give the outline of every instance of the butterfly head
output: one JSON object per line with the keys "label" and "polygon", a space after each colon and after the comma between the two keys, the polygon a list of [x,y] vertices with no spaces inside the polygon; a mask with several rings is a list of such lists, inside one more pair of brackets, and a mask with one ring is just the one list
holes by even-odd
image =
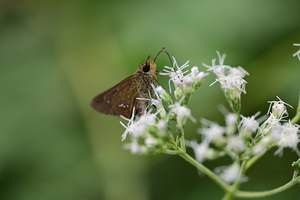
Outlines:
{"label": "butterfly head", "polygon": [[154,61],[152,60],[147,59],[147,60],[141,63],[137,71],[141,72],[146,75],[155,75],[156,73],[156,65]]}

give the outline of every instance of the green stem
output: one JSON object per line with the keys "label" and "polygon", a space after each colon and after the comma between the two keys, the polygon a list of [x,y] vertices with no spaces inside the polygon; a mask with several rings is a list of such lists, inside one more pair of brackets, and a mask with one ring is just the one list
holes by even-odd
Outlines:
{"label": "green stem", "polygon": [[246,171],[246,169],[247,161],[243,161],[241,167],[238,178],[237,179],[235,182],[232,186],[232,187],[231,191],[227,192],[223,198],[223,200],[230,200],[234,197],[236,192],[239,187],[240,186],[242,177]]}
{"label": "green stem", "polygon": [[185,152],[181,152],[179,155],[187,161],[198,169],[202,171],[203,172],[214,181],[226,192],[230,192],[232,190],[231,187],[221,180],[217,175],[200,163],[199,163],[186,153]]}
{"label": "green stem", "polygon": [[299,172],[297,171],[299,170],[295,170],[293,174],[293,177],[291,178],[295,179],[297,176]]}
{"label": "green stem", "polygon": [[297,109],[297,113],[295,117],[291,120],[291,124],[296,124],[300,119],[300,105]]}
{"label": "green stem", "polygon": [[170,155],[177,155],[181,152],[177,150],[172,150],[168,149],[163,152],[164,153]]}
{"label": "green stem", "polygon": [[282,186],[275,189],[270,190],[261,192],[254,192],[236,191],[235,193],[235,197],[248,198],[255,198],[268,196],[276,194],[284,191],[288,189],[297,184],[300,180],[300,176],[292,180],[286,184]]}
{"label": "green stem", "polygon": [[181,150],[184,152],[186,152],[186,149],[184,137],[184,133],[183,132],[180,138]]}
{"label": "green stem", "polygon": [[251,158],[247,163],[245,167],[246,171],[248,169],[259,159],[269,150],[265,149],[264,149],[261,153]]}
{"label": "green stem", "polygon": [[296,124],[300,119],[300,97],[299,95],[299,100],[298,104],[297,111],[296,115],[291,121],[292,124]]}
{"label": "green stem", "polygon": [[252,192],[240,191],[236,189],[240,186],[242,176],[249,167],[254,163],[254,160],[252,161],[253,163],[247,163],[251,161],[251,160],[243,162],[241,168],[239,176],[237,180],[234,184],[233,186],[229,186],[224,182],[215,174],[209,169],[200,163],[199,163],[190,156],[185,152],[181,151],[173,151],[179,153],[179,155],[195,167],[203,172],[214,181],[227,193],[223,198],[224,200],[228,200],[234,198],[232,197],[249,198],[255,198],[268,196],[276,194],[284,191],[290,188],[298,183],[300,183],[300,176],[296,177],[286,184],[278,188],[266,191],[258,192]]}

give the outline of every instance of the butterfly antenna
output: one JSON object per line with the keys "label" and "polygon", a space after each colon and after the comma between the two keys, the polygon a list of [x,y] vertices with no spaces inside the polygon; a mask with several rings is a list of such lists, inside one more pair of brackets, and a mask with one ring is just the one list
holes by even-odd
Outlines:
{"label": "butterfly antenna", "polygon": [[153,61],[155,62],[156,59],[162,51],[163,53],[165,48],[164,46],[162,49],[157,55],[154,59]]}
{"label": "butterfly antenna", "polygon": [[155,62],[156,58],[160,55],[160,53],[164,52],[167,54],[171,64],[172,67],[173,65],[173,64],[170,56],[168,52],[166,51],[165,51],[165,47],[162,48],[162,49],[157,55],[154,59],[153,61]]}
{"label": "butterfly antenna", "polygon": [[168,52],[167,51],[163,51],[168,55],[171,65],[172,67],[173,65],[173,64],[170,56]]}

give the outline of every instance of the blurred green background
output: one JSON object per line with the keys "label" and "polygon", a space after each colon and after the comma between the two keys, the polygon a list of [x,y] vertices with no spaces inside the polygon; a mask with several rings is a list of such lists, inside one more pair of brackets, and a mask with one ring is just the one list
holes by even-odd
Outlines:
{"label": "blurred green background", "polygon": [[[46,1],[9,1],[1,0],[0,5],[0,80],[1,84],[0,157],[0,199],[41,200],[53,199],[94,200],[112,200],[127,199],[134,200],[187,199],[220,199],[224,192],[207,177],[199,177],[196,169],[177,156],[158,155],[154,156],[134,156],[122,148],[121,135],[125,129],[119,124],[119,118],[96,113],[89,105],[92,98],[134,73],[138,65],[149,55],[153,58],[163,47],[182,64],[189,60],[191,66],[199,66],[199,70],[205,70],[201,63],[211,64],[211,60],[217,57],[216,50],[228,54],[224,63],[233,66],[241,66],[251,74],[247,78],[247,94],[242,96],[242,114],[249,117],[259,111],[266,114],[268,107],[267,100],[276,100],[276,95],[295,108],[298,102],[300,85],[300,61],[291,55],[300,49],[292,44],[300,42],[300,1],[196,1],[165,1],[161,0],[149,1],[82,1],[76,0]],[[270,152],[248,171],[249,182],[243,184],[241,189],[252,191],[273,189],[289,181],[292,175],[291,163],[299,157],[293,152],[285,149],[283,157],[273,156],[274,151]],[[225,124],[222,116],[217,108],[219,104],[227,105],[218,85],[209,86],[215,79],[211,74],[189,103],[193,116],[198,119],[202,117]],[[261,199],[300,199],[299,185],[279,195]],[[190,139],[198,137],[196,130],[200,125],[189,122],[186,131],[186,137]],[[212,169],[218,166],[230,164],[230,160],[226,158],[221,160],[203,163]],[[158,70],[162,70],[164,65],[170,65],[166,55],[162,54],[157,60]],[[159,80],[167,89],[167,81],[159,76]],[[288,109],[291,117],[295,114],[295,109]]]}

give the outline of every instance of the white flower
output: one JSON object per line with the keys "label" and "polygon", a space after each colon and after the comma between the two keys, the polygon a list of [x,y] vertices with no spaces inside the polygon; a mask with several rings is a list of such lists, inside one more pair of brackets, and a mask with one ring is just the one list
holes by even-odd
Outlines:
{"label": "white flower", "polygon": [[133,124],[134,120],[135,107],[133,107],[132,115],[130,119],[128,119],[121,115],[120,117],[126,120],[127,122],[128,120],[127,126],[125,126],[120,120],[120,124],[126,129],[124,133],[123,133],[121,137],[123,138],[120,140],[124,141],[125,140],[127,135],[129,132],[129,127]]}
{"label": "white flower", "polygon": [[158,86],[155,90],[160,96],[160,97],[165,94],[166,94],[166,92],[163,88],[162,86]]}
{"label": "white flower", "polygon": [[[197,132],[205,136],[205,139],[209,142],[223,142],[224,138],[225,128],[217,124],[212,122],[209,126],[211,127],[207,128],[199,128]],[[207,124],[207,120],[203,119],[201,119],[201,123],[205,125]]]}
{"label": "white flower", "polygon": [[132,154],[141,154],[142,152],[142,150],[139,145],[135,140],[134,142],[132,142],[130,146],[130,150]]}
{"label": "white flower", "polygon": [[200,72],[199,72],[196,77],[196,80],[199,82],[203,82],[204,78],[204,77],[208,75],[208,73]]}
{"label": "white flower", "polygon": [[219,65],[215,65],[215,58],[212,62],[212,66],[207,66],[209,65],[203,64],[203,65],[208,68],[208,72],[212,70],[216,75],[217,77],[216,79],[210,86],[219,81],[221,85],[224,90],[229,92],[231,99],[238,98],[240,98],[240,95],[242,92],[246,94],[245,85],[247,82],[242,78],[246,75],[249,75],[249,73],[241,67],[235,68],[233,68],[227,65],[224,65],[224,60],[226,55],[224,54],[223,53],[222,57],[218,51],[217,52],[219,59]]}
{"label": "white flower", "polygon": [[234,133],[236,130],[237,117],[236,116],[234,113],[230,113],[226,115],[226,133],[230,135],[234,134]]}
{"label": "white flower", "polygon": [[259,123],[255,120],[255,117],[261,113],[259,112],[254,115],[250,117],[245,117],[241,115],[242,119],[241,124],[240,122],[241,130],[241,134],[242,136],[247,138],[251,137],[252,133],[256,131],[259,127]]}
{"label": "white flower", "polygon": [[224,90],[229,92],[232,99],[235,98],[239,98],[241,93],[246,93],[245,86],[245,85],[247,82],[242,78],[238,76],[223,76],[215,79],[217,80],[213,82],[210,86],[214,84],[216,82],[220,82],[221,85]]}
{"label": "white flower", "polygon": [[203,63],[203,66],[209,69],[206,71],[212,71],[217,75],[215,76],[219,77],[227,75],[225,73],[226,69],[232,68],[230,66],[224,65],[224,61],[226,56],[226,54],[223,54],[222,57],[218,51],[217,52],[219,59],[219,65],[215,65],[215,63],[216,59],[213,59],[212,62],[212,66],[209,66]]}
{"label": "white flower", "polygon": [[284,124],[282,127],[281,133],[280,134],[281,138],[279,142],[278,143],[279,149],[274,153],[277,154],[281,153],[284,148],[292,148],[298,155],[300,158],[300,153],[297,147],[299,143],[299,134],[298,136],[299,129],[299,125],[292,125],[290,121],[289,122]]}
{"label": "white flower", "polygon": [[197,141],[191,140],[193,141],[186,141],[186,146],[193,148],[195,156],[195,158],[198,162],[202,163],[205,159],[209,159],[213,158],[213,153],[209,148],[209,144],[208,142],[204,140],[203,142],[198,144]]}
{"label": "white flower", "polygon": [[240,67],[234,68],[236,67],[229,68],[229,76],[237,76],[242,78],[249,74],[246,70],[239,66]]}
{"label": "white flower", "polygon": [[195,124],[196,122],[196,120],[192,117],[190,109],[184,106],[181,106],[178,102],[173,105],[172,105],[168,107],[172,108],[170,112],[172,112],[176,114],[176,119],[179,127],[182,128],[184,124],[185,125],[187,118],[188,118],[194,122]]}
{"label": "white flower", "polygon": [[[297,52],[293,54],[293,57],[297,56],[300,61],[300,50],[297,51]],[[300,46],[300,44],[295,43],[292,45],[296,46]]]}
{"label": "white flower", "polygon": [[293,57],[297,56],[300,62],[300,50],[297,51],[297,52],[293,54]]}
{"label": "white flower", "polygon": [[185,125],[187,118],[188,118],[195,123],[196,123],[196,121],[194,117],[192,117],[190,109],[184,106],[181,106],[182,101],[184,100],[185,96],[182,96],[182,97],[179,101],[174,104],[169,106],[169,108],[171,108],[169,115],[169,117],[171,113],[177,114],[176,115],[176,119],[179,127],[182,128],[183,128],[183,125]]}
{"label": "white flower", "polygon": [[226,149],[229,151],[232,151],[238,153],[244,152],[246,148],[244,141],[240,136],[232,136],[234,137],[230,137],[227,143]]}
{"label": "white flower", "polygon": [[271,146],[277,143],[280,139],[280,135],[281,127],[274,127],[270,129],[270,133],[268,134],[259,141],[258,144],[255,145],[253,149],[253,154],[256,155],[260,154],[266,147]]}
{"label": "white flower", "polygon": [[131,142],[132,143],[124,144],[123,147],[125,149],[130,149],[130,152],[133,154],[141,154],[145,152],[146,152],[146,150],[145,146],[143,146],[139,145],[136,138],[133,138]]}
{"label": "white flower", "polygon": [[147,129],[148,125],[153,125],[155,124],[156,116],[155,114],[146,114],[141,116],[140,117],[140,118],[132,124],[131,125],[131,126],[127,128],[129,128],[129,132],[132,133],[133,136],[138,137],[142,135],[142,134],[147,132]]}
{"label": "white flower", "polygon": [[158,94],[160,98],[168,104],[171,105],[169,104],[173,104],[173,101],[171,97],[162,86],[158,86],[155,90],[157,94]]}
{"label": "white flower", "polygon": [[205,76],[209,75],[209,73],[199,72],[198,67],[194,66],[191,70],[191,73],[185,77],[191,77],[191,81],[193,85],[192,85],[194,90],[198,89],[202,84],[204,80]]}
{"label": "white flower", "polygon": [[[124,117],[121,117],[129,122],[128,123],[126,127],[120,120],[121,125],[125,128],[126,128],[125,132],[122,135],[122,141],[125,140],[126,137],[128,133],[132,134],[133,136],[133,137],[137,138],[141,136],[142,134],[147,133],[147,130],[148,126],[154,126],[156,122],[156,114],[145,113],[145,114],[140,116],[136,121],[132,120],[134,119],[134,116],[131,117],[131,119],[128,119]],[[134,114],[134,110],[133,108],[133,112]]]}
{"label": "white flower", "polygon": [[236,115],[234,113],[230,113],[226,115],[226,124],[227,126],[236,125],[237,119]]}
{"label": "white flower", "polygon": [[[240,172],[240,168],[238,164],[232,164],[231,166],[223,167],[216,168],[214,171],[218,174],[219,174],[219,177],[225,182],[229,184],[235,182],[239,176]],[[246,177],[245,177],[241,179],[243,180],[241,181],[246,181]]]}
{"label": "white flower", "polygon": [[191,76],[194,80],[196,78],[199,72],[199,71],[198,67],[194,66],[195,67],[192,67],[191,72]]}
{"label": "white flower", "polygon": [[149,147],[153,146],[157,144],[157,140],[152,137],[147,137],[144,142],[147,147]]}
{"label": "white flower", "polygon": [[192,85],[194,81],[192,77],[188,76],[187,76],[185,77],[184,77],[183,81],[184,91],[188,93],[189,92],[191,92],[193,88],[192,89]]}
{"label": "white flower", "polygon": [[167,125],[166,121],[162,120],[161,120],[157,123],[157,127],[159,131],[159,132],[165,134],[167,130]]}
{"label": "white flower", "polygon": [[279,101],[268,101],[268,103],[270,103],[269,109],[268,110],[268,114],[270,113],[271,107],[272,109],[272,113],[274,116],[275,117],[280,119],[281,120],[283,118],[288,116],[288,115],[285,105],[289,106],[289,107],[293,108],[292,106],[284,102],[277,96],[277,99],[278,97]]}
{"label": "white flower", "polygon": [[281,137],[280,132],[281,130],[280,126],[276,126],[278,127],[274,127],[271,129],[271,133],[269,134],[270,138],[270,143],[272,143],[272,144],[277,142],[280,141]]}
{"label": "white flower", "polygon": [[253,150],[253,154],[256,155],[257,155],[263,152],[263,150],[267,147],[262,144],[257,144],[259,145],[254,146]]}
{"label": "white flower", "polygon": [[187,76],[192,78],[192,82],[194,82],[196,80],[199,82],[203,81],[204,77],[209,74],[207,73],[201,72],[200,73],[198,68],[199,67],[196,66],[192,67],[191,72],[191,73],[187,75]]}
{"label": "white flower", "polygon": [[[174,62],[173,67],[164,66],[167,68],[162,70],[166,72],[162,72],[158,74],[165,76],[169,76],[171,79],[169,80],[169,84],[170,92],[171,94],[171,88],[170,81],[174,81],[173,82],[175,86],[175,87],[179,87],[182,83],[183,82],[184,74],[188,72],[188,70],[183,72],[184,69],[189,66],[189,61],[188,61],[180,67],[179,68],[175,58],[173,57]],[[176,70],[175,71],[175,66],[178,69]]]}
{"label": "white flower", "polygon": [[184,85],[189,86],[191,86],[193,82],[193,78],[189,76],[185,76],[187,77],[184,77],[183,81]]}
{"label": "white flower", "polygon": [[262,124],[260,130],[262,131],[260,131],[263,137],[265,135],[269,132],[270,129],[276,128],[281,126],[280,122],[281,118],[277,118],[271,113],[267,120]]}

